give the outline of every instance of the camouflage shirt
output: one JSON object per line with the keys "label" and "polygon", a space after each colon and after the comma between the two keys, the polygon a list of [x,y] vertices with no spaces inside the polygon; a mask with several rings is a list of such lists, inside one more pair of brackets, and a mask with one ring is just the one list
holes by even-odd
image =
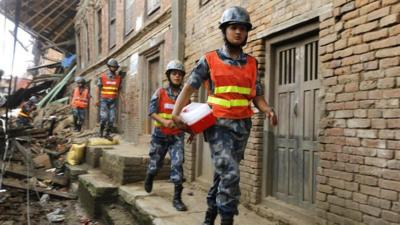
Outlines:
{"label": "camouflage shirt", "polygon": [[[196,66],[191,73],[189,78],[187,82],[190,86],[198,90],[204,82],[208,80],[210,89],[212,92],[214,89],[214,85],[210,78],[210,69],[205,57],[204,55],[199,61]],[[227,127],[235,132],[240,133],[249,133],[251,126],[251,118],[243,119],[232,119],[218,118],[217,125]],[[247,55],[242,51],[237,59],[232,59],[227,51],[226,46],[224,46],[220,49],[216,50],[218,55],[223,62],[230,65],[235,66],[241,66],[247,64]],[[260,96],[263,95],[262,85],[261,85],[259,76],[257,74],[256,87],[256,96]]]}

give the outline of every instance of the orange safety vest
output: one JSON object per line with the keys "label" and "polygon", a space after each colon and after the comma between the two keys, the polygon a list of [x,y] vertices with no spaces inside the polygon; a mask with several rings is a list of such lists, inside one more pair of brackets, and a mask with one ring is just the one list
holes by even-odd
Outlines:
{"label": "orange safety vest", "polygon": [[75,87],[75,88],[73,92],[73,96],[71,102],[72,107],[77,108],[87,108],[88,106],[89,92],[88,88],[84,88],[82,92],[81,92],[79,87]]}
{"label": "orange safety vest", "polygon": [[252,116],[253,112],[251,108],[251,100],[255,97],[256,93],[257,63],[254,57],[247,55],[247,61],[245,65],[241,66],[235,66],[224,63],[219,57],[216,51],[213,51],[206,54],[206,59],[210,69],[210,77],[214,85],[213,94],[208,86],[208,94],[209,94],[207,102],[212,106],[213,114],[216,118],[239,119],[248,118]]}
{"label": "orange safety vest", "polygon": [[20,108],[20,113],[19,111],[18,117],[24,117],[30,119],[31,119],[30,114],[31,110],[27,112],[23,112],[23,109],[25,105],[26,104],[28,103],[26,102],[22,104]]}
{"label": "orange safety vest", "polygon": [[[175,101],[171,99],[168,95],[167,91],[165,89],[161,88],[159,91],[159,111],[158,115],[163,118],[169,120],[173,119],[172,118],[172,112],[174,107]],[[155,120],[154,124],[156,127],[160,127],[162,133],[166,134],[167,135],[174,135],[178,134],[182,132],[180,129],[174,128],[167,128],[162,126],[162,124]]]}
{"label": "orange safety vest", "polygon": [[112,99],[116,99],[118,94],[118,90],[120,86],[121,81],[121,77],[119,75],[115,75],[114,79],[109,79],[107,75],[104,73],[101,78],[102,85],[101,92],[101,98]]}

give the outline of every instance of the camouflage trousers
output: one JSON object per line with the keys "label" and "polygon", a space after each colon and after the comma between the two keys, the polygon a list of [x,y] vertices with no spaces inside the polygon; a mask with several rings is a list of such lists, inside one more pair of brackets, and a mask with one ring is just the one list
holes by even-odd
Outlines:
{"label": "camouflage trousers", "polygon": [[103,126],[107,126],[112,127],[116,117],[116,100],[112,99],[101,99],[100,102],[100,124]]}
{"label": "camouflage trousers", "polygon": [[239,165],[244,156],[245,148],[250,134],[251,124],[251,120],[226,120],[222,119],[217,121],[217,124],[206,130],[205,135],[210,145],[212,161],[215,169],[213,183],[207,195],[207,203],[210,210],[217,211],[217,209],[222,216],[232,216],[238,214],[238,205],[241,193],[239,185],[240,181],[240,176]]}
{"label": "camouflage trousers", "polygon": [[72,112],[74,119],[74,121],[78,122],[77,123],[77,124],[82,125],[85,119],[86,109],[82,108],[74,108],[73,107]]}
{"label": "camouflage trousers", "polygon": [[18,116],[16,120],[17,125],[18,127],[27,126],[31,125],[31,121],[30,119],[26,117]]}
{"label": "camouflage trousers", "polygon": [[150,149],[149,153],[150,159],[149,161],[147,173],[154,175],[162,168],[166,154],[169,152],[171,163],[170,179],[173,183],[178,184],[182,184],[183,174],[184,150],[184,135],[156,135],[161,132],[156,132],[152,134],[152,139],[150,145]]}

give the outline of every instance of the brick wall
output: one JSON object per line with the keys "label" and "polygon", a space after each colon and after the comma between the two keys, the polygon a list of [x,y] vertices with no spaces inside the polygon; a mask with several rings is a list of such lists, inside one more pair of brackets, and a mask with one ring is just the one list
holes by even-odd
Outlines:
{"label": "brick wall", "polygon": [[318,190],[317,197],[318,215],[324,221],[328,220],[330,224],[400,224],[400,204],[399,200],[400,182],[400,113],[399,109],[400,85],[400,46],[400,2],[395,0],[334,0],[333,5],[333,12],[321,17],[320,30],[320,54],[325,92],[325,116],[322,120],[323,127],[323,133],[320,139],[320,167],[318,171]]}
{"label": "brick wall", "polygon": [[[264,82],[265,72],[265,41],[259,37],[260,33],[285,25],[289,20],[293,21],[312,11],[318,12],[319,8],[330,4],[331,0],[323,0],[313,1],[309,0],[289,1],[281,1],[275,0],[271,1],[263,0],[238,1],[240,0],[228,1],[211,1],[203,6],[199,6],[199,1],[195,0],[187,0],[186,25],[185,66],[189,72],[195,65],[196,61],[206,52],[213,50],[222,46],[223,42],[221,33],[218,27],[219,20],[224,10],[230,6],[239,5],[245,8],[249,11],[253,25],[253,29],[249,34],[248,43],[245,47],[245,52],[251,54],[257,58],[259,65],[259,72],[262,82]],[[264,165],[263,160],[263,131],[264,115],[258,114],[253,117],[253,126],[244,159],[241,164],[241,181],[242,203],[253,205],[261,202],[263,198],[262,184],[263,176],[262,169]],[[187,148],[185,166],[185,170],[194,170],[196,161],[195,151]],[[195,178],[193,172],[188,172],[192,175],[191,179]]]}
{"label": "brick wall", "polygon": [[[81,1],[75,21],[75,28],[81,30],[81,40],[83,40],[85,30],[83,21],[87,20],[89,29],[89,46],[91,57],[89,64],[85,63],[84,67],[79,69],[77,75],[83,75],[87,80],[91,80],[91,93],[93,98],[89,108],[89,129],[98,126],[98,107],[94,106],[98,99],[96,92],[97,88],[96,83],[97,77],[107,70],[105,64],[110,57],[114,57],[120,62],[121,67],[128,73],[124,80],[122,93],[124,100],[119,103],[119,112],[117,124],[120,132],[127,141],[133,142],[137,142],[141,133],[139,116],[141,107],[137,107],[143,104],[140,97],[143,90],[141,80],[146,79],[145,74],[138,73],[144,65],[141,60],[139,52],[143,50],[143,46],[153,47],[153,39],[157,37],[163,40],[163,48],[161,58],[161,72],[170,58],[171,52],[171,30],[170,26],[171,8],[171,4],[169,0],[161,0],[159,9],[150,15],[145,12],[146,0],[135,0],[133,16],[134,30],[125,35],[124,25],[124,16],[125,14],[124,1],[120,0],[116,0],[117,15],[116,22],[117,30],[115,47],[109,49],[109,17],[108,0],[103,0],[93,1],[87,0]],[[102,53],[97,55],[95,28],[96,19],[95,14],[98,9],[102,9]],[[130,70],[130,58],[134,53],[139,55],[138,71],[134,72]],[[84,57],[86,46],[80,41],[80,48],[77,53]],[[162,72],[159,76],[163,76]]]}

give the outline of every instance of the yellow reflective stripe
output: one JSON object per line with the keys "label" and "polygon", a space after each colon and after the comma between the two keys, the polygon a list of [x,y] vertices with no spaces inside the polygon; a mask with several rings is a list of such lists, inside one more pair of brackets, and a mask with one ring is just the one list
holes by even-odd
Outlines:
{"label": "yellow reflective stripe", "polygon": [[101,94],[106,94],[113,95],[118,93],[116,92],[102,91],[101,91]]}
{"label": "yellow reflective stripe", "polygon": [[159,113],[158,115],[163,118],[166,119],[172,119],[172,114],[163,113]]}
{"label": "yellow reflective stripe", "polygon": [[[172,114],[162,113],[158,113],[160,114],[156,114],[165,119],[172,119]],[[154,122],[155,127],[156,126],[162,126],[162,124],[156,120]]]}
{"label": "yellow reflective stripe", "polygon": [[220,87],[216,87],[214,91],[215,94],[228,93],[236,93],[249,95],[251,92],[251,88],[242,87],[236,86],[222,86]]}
{"label": "yellow reflective stripe", "polygon": [[209,96],[207,102],[210,103],[226,107],[228,108],[233,107],[243,106],[247,106],[249,105],[249,101],[246,99],[238,99],[228,100],[211,96]]}
{"label": "yellow reflective stripe", "polygon": [[116,87],[108,87],[106,86],[101,88],[104,90],[118,90],[118,88]]}
{"label": "yellow reflective stripe", "polygon": [[31,117],[29,115],[21,111],[20,110],[19,115],[26,117]]}

